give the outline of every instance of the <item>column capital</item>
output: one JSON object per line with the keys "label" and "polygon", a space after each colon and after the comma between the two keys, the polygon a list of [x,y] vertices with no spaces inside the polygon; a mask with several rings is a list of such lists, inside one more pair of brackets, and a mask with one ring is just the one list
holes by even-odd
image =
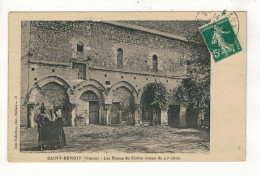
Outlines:
{"label": "column capital", "polygon": [[78,104],[76,103],[70,103],[71,107],[71,110],[75,110],[77,108]]}
{"label": "column capital", "polygon": [[110,110],[112,108],[112,104],[104,104],[104,109],[106,110]]}
{"label": "column capital", "polygon": [[112,107],[112,104],[104,104],[104,108],[106,112],[104,113],[106,113],[105,117],[106,115],[105,120],[106,118],[105,123],[106,125],[110,125],[111,123],[110,115],[110,111]]}
{"label": "column capital", "polygon": [[27,102],[27,123],[28,121],[27,126],[29,128],[34,128],[35,124],[34,117],[34,113],[35,103],[33,102]]}
{"label": "column capital", "polygon": [[168,111],[169,107],[168,106],[166,107],[162,107],[161,110],[164,111]]}
{"label": "column capital", "polygon": [[30,110],[34,109],[36,104],[33,102],[27,102],[27,106],[29,110]]}
{"label": "column capital", "polygon": [[180,104],[180,107],[183,108],[187,108],[187,105],[185,104]]}
{"label": "column capital", "polygon": [[141,104],[136,104],[134,105],[135,109],[140,109],[141,108]]}

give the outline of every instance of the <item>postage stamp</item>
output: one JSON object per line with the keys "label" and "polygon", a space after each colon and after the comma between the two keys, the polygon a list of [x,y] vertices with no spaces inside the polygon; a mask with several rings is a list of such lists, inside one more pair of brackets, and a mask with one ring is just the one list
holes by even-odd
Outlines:
{"label": "postage stamp", "polygon": [[235,54],[241,51],[242,49],[241,45],[240,44],[229,20],[228,17],[227,17],[204,27],[200,28],[200,30],[209,49],[215,61],[216,62]]}

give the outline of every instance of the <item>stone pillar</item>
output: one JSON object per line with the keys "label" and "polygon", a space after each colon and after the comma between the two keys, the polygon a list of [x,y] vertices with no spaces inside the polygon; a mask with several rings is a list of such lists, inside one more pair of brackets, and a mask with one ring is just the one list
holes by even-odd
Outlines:
{"label": "stone pillar", "polygon": [[71,122],[71,126],[74,127],[76,126],[76,110],[77,109],[73,108],[71,114],[72,115]]}
{"label": "stone pillar", "polygon": [[137,126],[141,124],[141,105],[139,104],[135,104],[134,120],[135,127],[136,126]]}
{"label": "stone pillar", "polygon": [[107,104],[104,106],[105,114],[105,123],[106,125],[110,125],[111,123],[110,115],[110,111],[112,106],[112,104]]}
{"label": "stone pillar", "polygon": [[186,106],[184,105],[180,105],[180,126],[181,128],[186,127]]}
{"label": "stone pillar", "polygon": [[86,113],[85,120],[85,125],[89,125],[89,114],[90,116],[89,112],[90,114],[89,106],[89,102],[86,102],[86,106],[85,115]]}
{"label": "stone pillar", "polygon": [[27,126],[29,128],[33,128],[35,127],[34,112],[35,104],[33,102],[29,102],[28,104],[27,102],[27,123],[28,121]]}
{"label": "stone pillar", "polygon": [[120,108],[119,115],[119,124],[122,124],[122,110]]}
{"label": "stone pillar", "polygon": [[161,111],[161,125],[168,125],[168,108],[162,108]]}
{"label": "stone pillar", "polygon": [[103,105],[99,105],[99,125],[103,124],[102,123],[102,117],[103,109]]}
{"label": "stone pillar", "polygon": [[71,125],[73,127],[77,126],[76,115],[77,108],[77,104],[71,104],[71,121],[69,125]]}
{"label": "stone pillar", "polygon": [[197,125],[200,126],[202,125],[202,120],[204,119],[205,111],[204,110],[200,110],[198,116]]}

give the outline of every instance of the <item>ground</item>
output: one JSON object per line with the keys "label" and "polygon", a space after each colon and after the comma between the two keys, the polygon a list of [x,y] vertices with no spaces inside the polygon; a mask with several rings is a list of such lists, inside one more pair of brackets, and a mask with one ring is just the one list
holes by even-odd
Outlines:
{"label": "ground", "polygon": [[59,149],[52,150],[38,151],[37,146],[38,135],[37,128],[31,129],[21,128],[21,135],[20,137],[21,141],[20,150],[26,152],[89,152],[96,153],[100,152],[107,153],[113,152],[122,153],[205,153],[209,152],[209,131],[205,129],[181,129],[164,126],[139,127],[129,126],[105,126],[92,125],[84,127],[64,127],[67,142],[66,146]]}

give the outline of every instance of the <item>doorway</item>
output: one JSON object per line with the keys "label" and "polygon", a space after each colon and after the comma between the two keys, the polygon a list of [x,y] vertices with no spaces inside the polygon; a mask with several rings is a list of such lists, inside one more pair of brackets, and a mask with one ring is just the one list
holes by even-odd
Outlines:
{"label": "doorway", "polygon": [[89,104],[89,123],[92,124],[99,124],[99,105],[97,101],[90,101]]}
{"label": "doorway", "polygon": [[180,105],[169,105],[168,114],[168,125],[172,127],[180,127]]}
{"label": "doorway", "polygon": [[111,113],[110,111],[111,124],[120,124],[121,112],[120,103],[118,102],[113,102],[112,104]]}
{"label": "doorway", "polygon": [[77,109],[78,113],[77,111],[78,116],[83,120],[80,121],[85,121],[85,123],[86,125],[91,124],[99,124],[99,99],[98,97],[93,91],[89,90],[85,92],[80,96],[79,105]]}

